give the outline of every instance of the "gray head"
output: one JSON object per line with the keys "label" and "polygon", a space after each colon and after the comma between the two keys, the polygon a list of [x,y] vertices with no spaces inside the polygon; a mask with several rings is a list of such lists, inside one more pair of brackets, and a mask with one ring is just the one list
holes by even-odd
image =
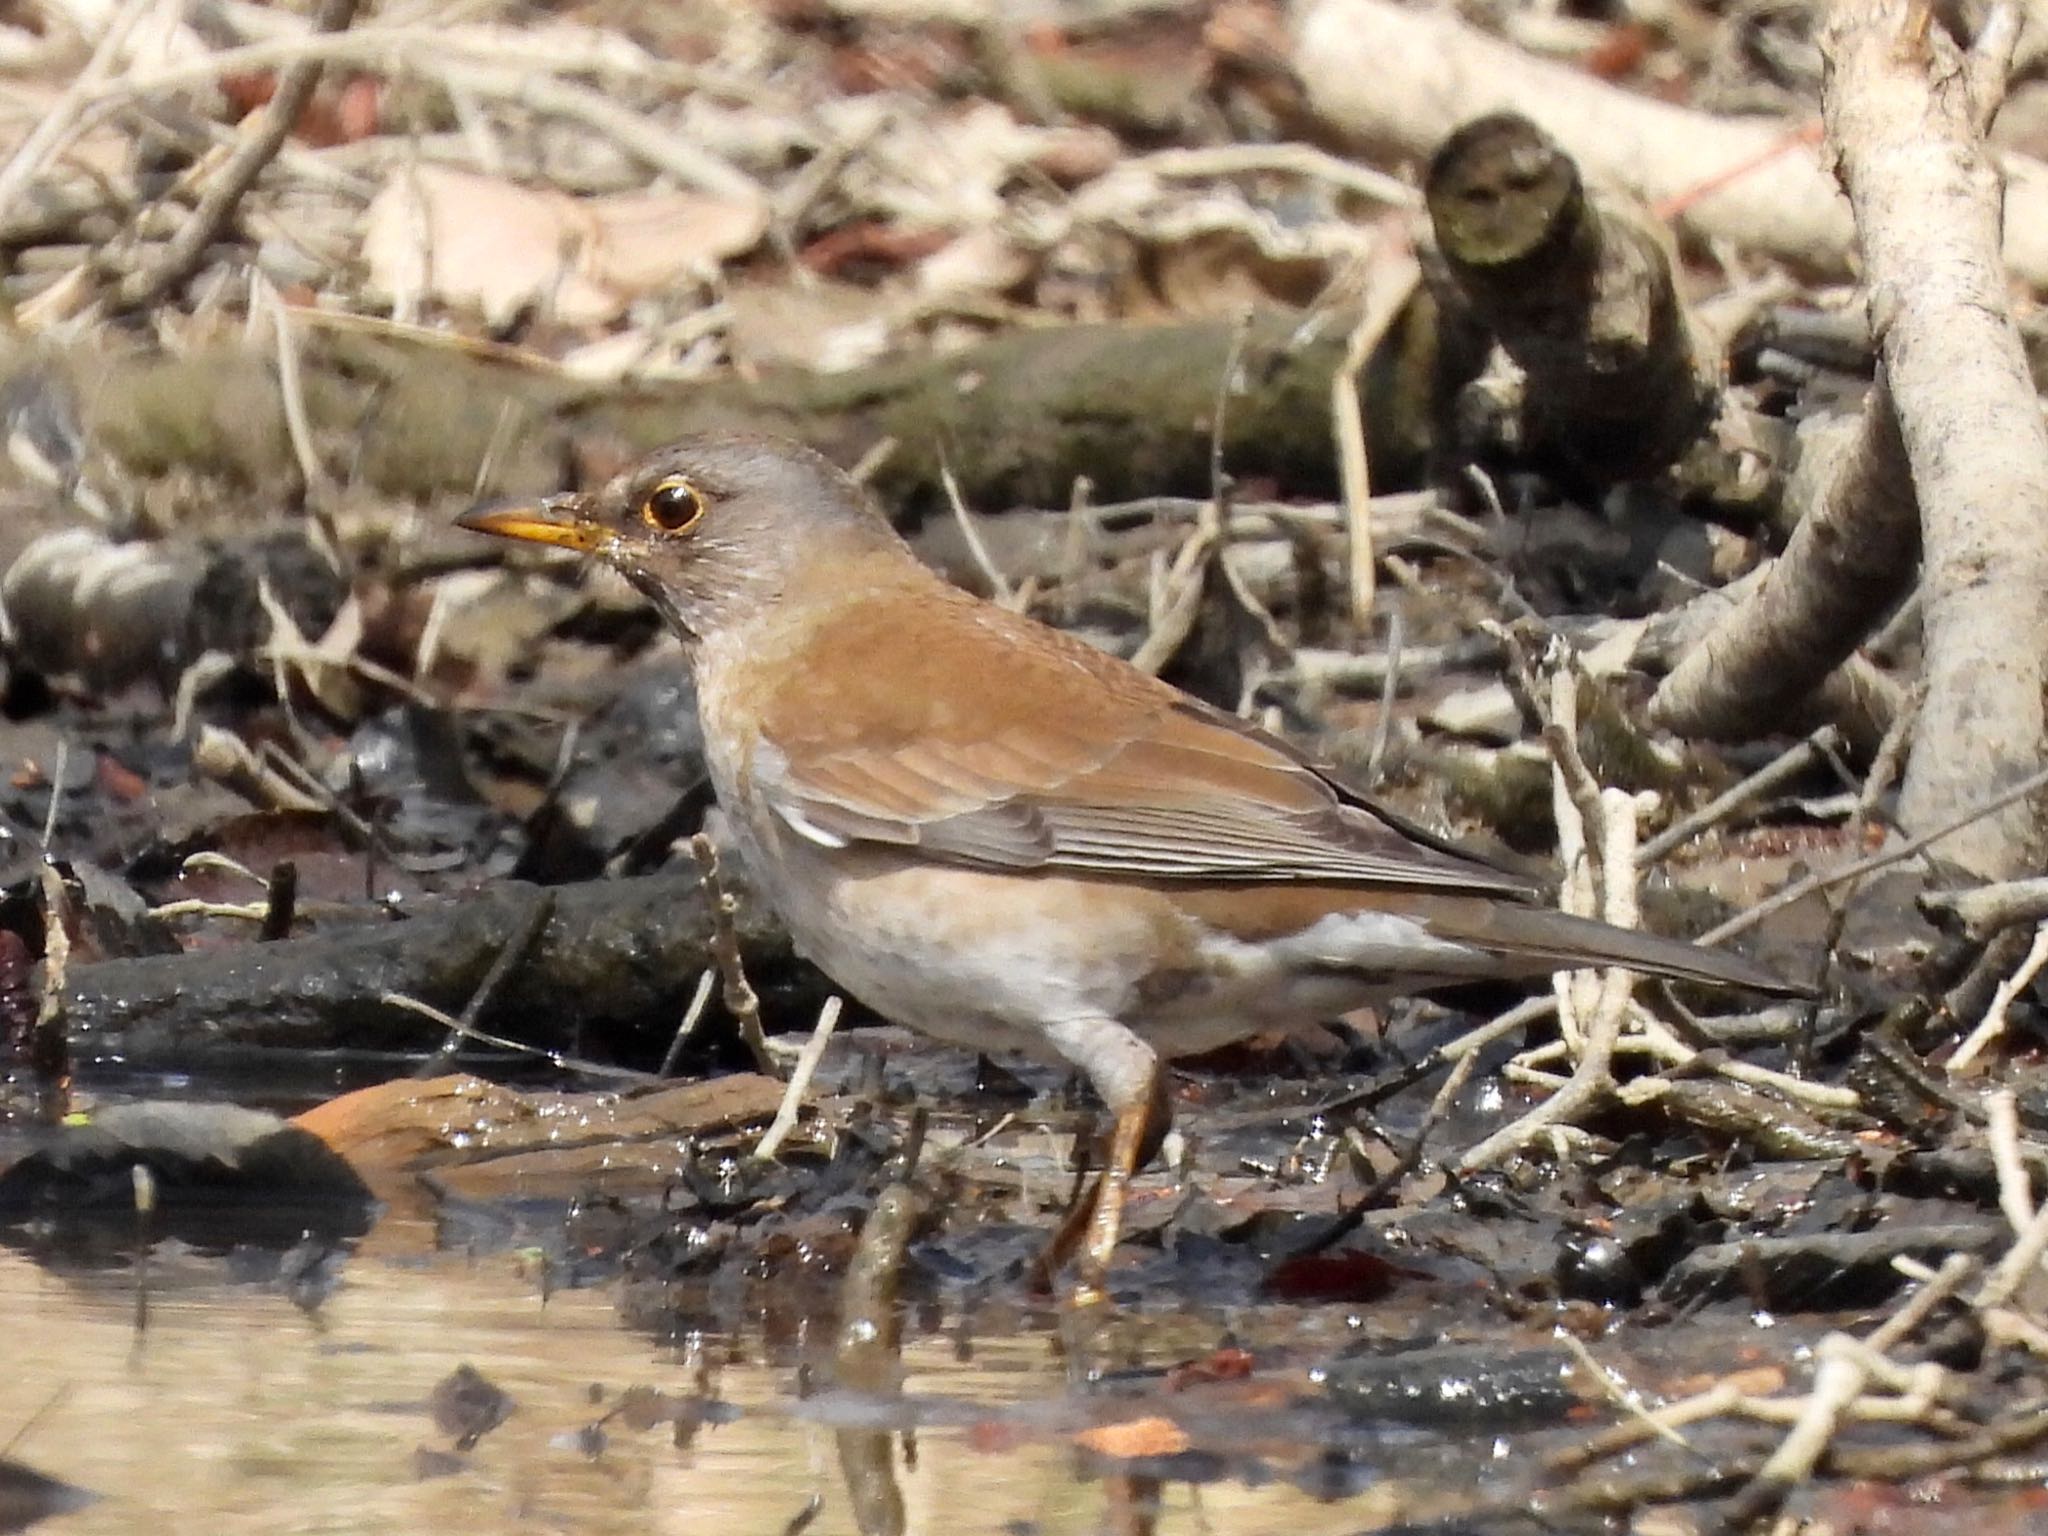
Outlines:
{"label": "gray head", "polygon": [[757,613],[787,591],[798,563],[896,545],[895,535],[860,486],[823,456],[794,442],[756,434],[722,433],[690,436],[647,456],[596,489],[512,505],[497,503],[475,509],[457,521],[469,529],[587,552],[621,572],[687,640],[696,640]]}

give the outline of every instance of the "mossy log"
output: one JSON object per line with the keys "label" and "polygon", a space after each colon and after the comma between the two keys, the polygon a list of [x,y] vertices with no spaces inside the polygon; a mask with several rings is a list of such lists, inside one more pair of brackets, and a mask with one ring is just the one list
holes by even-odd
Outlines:
{"label": "mossy log", "polygon": [[[1337,483],[1327,392],[1347,340],[1344,319],[1273,310],[1254,317],[1241,340],[1230,323],[1154,326],[1090,325],[1015,332],[951,354],[905,357],[834,375],[792,370],[641,388],[594,385],[537,368],[499,349],[427,342],[396,333],[311,326],[299,361],[314,438],[330,473],[375,493],[424,502],[471,494],[486,463],[496,490],[546,488],[568,478],[580,452],[636,453],[695,430],[750,429],[797,437],[849,465],[884,446],[872,482],[890,506],[911,519],[942,503],[941,465],[951,467],[967,500],[982,509],[1065,505],[1084,476],[1100,499],[1209,492],[1213,420],[1226,369],[1237,359],[1224,414],[1222,462],[1233,477],[1268,481],[1280,494],[1332,495]],[[175,469],[285,500],[299,480],[267,354],[227,341],[172,357],[98,351],[59,359],[85,405],[87,437],[145,480]],[[1424,412],[1368,403],[1367,420],[1410,422]],[[1373,448],[1397,459],[1403,446],[1389,438]]]}

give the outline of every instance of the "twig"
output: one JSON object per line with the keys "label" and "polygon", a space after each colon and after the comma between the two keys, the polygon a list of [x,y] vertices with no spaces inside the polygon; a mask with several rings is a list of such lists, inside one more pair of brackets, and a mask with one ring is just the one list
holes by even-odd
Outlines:
{"label": "twig", "polygon": [[1362,628],[1368,622],[1375,594],[1376,570],[1372,523],[1371,478],[1358,377],[1421,280],[1420,265],[1410,250],[1403,250],[1377,255],[1365,295],[1363,309],[1351,333],[1343,360],[1331,379],[1332,422],[1338,453],[1342,498],[1349,537],[1347,567],[1352,623]]}
{"label": "twig", "polygon": [[1397,178],[1305,144],[1236,144],[1162,150],[1124,160],[1119,169],[1147,173],[1165,178],[1192,179],[1275,172],[1317,179],[1376,201],[1402,208],[1417,208],[1421,200],[1415,188]]}
{"label": "twig", "polygon": [[1469,1031],[1442,1047],[1434,1055],[1442,1059],[1454,1061],[1477,1052],[1501,1038],[1552,1014],[1556,1008],[1555,995],[1543,994],[1530,997],[1499,1015],[1488,1023]]}
{"label": "twig", "polygon": [[1926,892],[1917,897],[1917,904],[1935,921],[1950,916],[1960,923],[1965,936],[1977,941],[1985,942],[2007,927],[2048,922],[2048,876],[1989,884],[1968,890]]}
{"label": "twig", "polygon": [[1845,1335],[1829,1334],[1816,1347],[1817,1366],[1812,1388],[1805,1398],[1800,1415],[1728,1511],[1722,1529],[1732,1532],[1753,1529],[1762,1517],[1774,1514],[1795,1487],[1810,1478],[1848,1408],[1862,1395],[1868,1378],[1861,1360],[1846,1348]]}
{"label": "twig", "polygon": [[290,860],[282,860],[274,866],[268,883],[258,938],[260,942],[275,942],[289,937],[295,919],[297,904],[298,866]]}
{"label": "twig", "polygon": [[67,736],[59,735],[51,774],[51,793],[41,834],[41,847],[46,857],[52,849],[65,791],[65,779],[68,772],[69,740]]}
{"label": "twig", "polygon": [[656,1076],[665,1079],[671,1076],[686,1044],[705,1016],[712,990],[717,981],[716,968],[706,968],[700,974],[691,999],[658,1069]]}
{"label": "twig", "polygon": [[455,1036],[516,1054],[535,1056],[561,1071],[643,1085],[656,1081],[645,1072],[575,1057],[567,1053],[498,1035],[479,1029],[421,999],[400,992],[388,991],[377,994],[379,1002],[424,1017]]}
{"label": "twig", "polygon": [[1568,1475],[1652,1438],[1667,1437],[1686,1424],[1737,1412],[1749,1397],[1738,1383],[1723,1380],[1705,1391],[1658,1408],[1628,1422],[1618,1424],[1581,1443],[1564,1448],[1546,1459],[1544,1465],[1549,1472]]}
{"label": "twig", "polygon": [[969,554],[990,586],[994,601],[1002,607],[1021,612],[1016,591],[991,555],[965,503],[956,478],[949,464],[941,458],[940,477],[953,515]]}
{"label": "twig", "polygon": [[738,904],[722,883],[717,849],[708,836],[700,832],[690,839],[690,850],[700,869],[709,900],[713,929],[709,947],[721,977],[723,1002],[736,1021],[741,1038],[761,1072],[778,1078],[782,1073],[767,1042],[760,1015],[759,998],[744,973],[735,921]]}
{"label": "twig", "polygon": [[1363,788],[1369,791],[1377,784],[1384,770],[1386,755],[1391,742],[1403,660],[1404,624],[1400,610],[1390,611],[1384,648],[1385,670],[1379,702],[1379,714],[1362,776]]}
{"label": "twig", "polygon": [[2003,1033],[2011,1003],[2029,988],[2048,960],[2048,921],[2036,928],[2029,950],[2012,974],[1998,986],[1984,1017],[1948,1060],[1946,1070],[1951,1076],[1960,1075]]}
{"label": "twig", "polygon": [[306,409],[301,369],[287,309],[273,286],[258,268],[250,271],[251,322],[261,310],[268,314],[276,360],[280,397],[288,436],[299,468],[308,506],[316,509],[308,527],[316,547],[332,569],[339,573],[344,570],[337,539],[326,512],[326,493],[331,487],[314,445],[312,428]]}
{"label": "twig", "polygon": [[231,903],[188,898],[165,902],[149,908],[151,918],[164,919],[186,917],[231,918],[261,925],[267,921],[270,911],[270,902]]}
{"label": "twig", "polygon": [[1681,818],[1639,847],[1636,857],[1637,868],[1648,868],[1679,846],[1730,817],[1736,810],[1772,792],[1780,785],[1824,761],[1830,749],[1840,749],[1841,733],[1834,724],[1826,724],[1686,817]]}
{"label": "twig", "polygon": [[[1866,1341],[1869,1347],[1881,1352],[1890,1350],[1910,1337],[1940,1304],[1956,1292],[1978,1269],[1977,1259],[1965,1254],[1951,1254],[1944,1260],[1940,1269],[1925,1280],[1887,1320],[1871,1333]],[[1895,1266],[1903,1270],[1905,1261],[1895,1261]]]}
{"label": "twig", "polygon": [[[296,60],[281,76],[274,97],[263,107],[261,120],[241,140],[212,177],[196,208],[171,238],[163,255],[152,268],[128,275],[115,290],[115,304],[124,309],[146,308],[193,274],[249,189],[280,149],[311,98],[324,64],[316,56]],[[312,24],[316,34],[346,31],[359,0],[322,0]]]}
{"label": "twig", "polygon": [[83,67],[57,100],[42,111],[34,125],[0,172],[0,217],[12,212],[15,204],[82,121],[97,91],[116,69],[137,24],[155,8],[156,0],[127,0],[110,19],[105,30]]}
{"label": "twig", "polygon": [[2048,767],[2023,778],[1954,817],[1907,840],[1835,870],[1817,873],[1795,882],[1763,902],[1735,915],[1693,941],[1710,947],[1744,931],[1807,896],[1921,854],[1927,847],[1973,822],[1998,811],[2048,785]]}
{"label": "twig", "polygon": [[[1654,1437],[1671,1438],[1680,1426],[1726,1416],[1790,1427],[1773,1456],[1733,1473],[1751,1480],[1724,1529],[1754,1529],[1753,1519],[1775,1507],[1788,1492],[1821,1465],[1840,1472],[1840,1458],[1827,1450],[1834,1428],[1844,1421],[1902,1422],[1927,1426],[1947,1380],[1938,1366],[1903,1367],[1891,1361],[1886,1352],[1904,1342],[1977,1271],[1974,1258],[1951,1254],[1937,1273],[1906,1259],[1897,1261],[1898,1269],[1923,1283],[1865,1340],[1838,1333],[1827,1336],[1817,1348],[1820,1364],[1812,1391],[1797,1397],[1752,1396],[1734,1379],[1723,1380],[1703,1392],[1651,1411],[1549,1457],[1545,1468],[1555,1475],[1570,1475]],[[1872,1380],[1893,1396],[1871,1396],[1863,1389]]]}
{"label": "twig", "polygon": [[1658,1416],[1642,1406],[1640,1392],[1626,1386],[1618,1374],[1599,1362],[1585,1343],[1568,1329],[1558,1329],[1554,1337],[1579,1363],[1613,1405],[1635,1420],[1643,1428],[1645,1438],[1661,1438],[1681,1449],[1690,1451],[1692,1447],[1675,1425],[1662,1421]]}
{"label": "twig", "polygon": [[[1475,1053],[1461,1056],[1434,1095],[1417,1128],[1391,1168],[1371,1181],[1347,1207],[1300,1246],[1288,1249],[1280,1257],[1283,1262],[1326,1251],[1360,1227],[1369,1211],[1376,1209],[1387,1194],[1419,1167],[1428,1141],[1470,1079],[1479,1059]],[[1347,1128],[1345,1140],[1362,1139],[1356,1125]]]}
{"label": "twig", "polygon": [[836,994],[826,1000],[813,1031],[794,1064],[783,1099],[772,1121],[752,1154],[756,1160],[773,1161],[782,1143],[798,1123],[804,1095],[829,1043],[842,1010],[842,999]]}
{"label": "twig", "polygon": [[453,1057],[462,1038],[475,1035],[477,1025],[519,965],[526,959],[540,938],[555,910],[554,892],[543,888],[534,896],[520,922],[502,946],[463,1009],[457,1025],[434,1053],[425,1058],[412,1075],[425,1078],[444,1068]]}
{"label": "twig", "polygon": [[[1713,1064],[1718,1075],[1740,1084],[1769,1090],[1786,1099],[1825,1109],[1853,1111],[1861,1107],[1861,1098],[1853,1089],[1811,1081],[1739,1060],[1719,1059]],[[1643,1048],[1674,1068],[1692,1068],[1703,1054],[1680,1039],[1666,1023],[1639,1006],[1634,1009]]]}
{"label": "twig", "polygon": [[752,179],[684,134],[670,131],[655,119],[598,90],[524,69],[450,62],[441,65],[432,72],[481,96],[515,102],[543,115],[568,119],[607,139],[627,153],[679,181],[714,196],[751,205],[764,202],[762,190]]}
{"label": "twig", "polygon": [[2017,1235],[2014,1245],[2001,1259],[1972,1301],[1972,1305],[1985,1310],[2001,1307],[2009,1302],[2021,1283],[2039,1264],[2044,1250],[2048,1250],[2048,1206],[2043,1206]]}
{"label": "twig", "polygon": [[[1462,1155],[1455,1164],[1461,1172],[1479,1169],[1526,1145],[1539,1134],[1575,1120],[1613,1092],[1612,1059],[1627,1014],[1634,974],[1617,966],[1602,972],[1595,1009],[1585,1024],[1584,1044],[1570,1079],[1551,1096]],[[1632,866],[1635,803],[1627,793],[1614,789],[1603,794],[1607,859],[1604,873],[1612,883],[1605,892],[1607,920],[1627,922],[1633,909]]]}
{"label": "twig", "polygon": [[2000,1207],[2016,1237],[2030,1227],[2037,1214],[2020,1139],[2016,1099],[2011,1090],[2000,1088],[1985,1097],[1987,1143],[1997,1175]]}
{"label": "twig", "polygon": [[1229,483],[1222,462],[1229,399],[1236,388],[1243,347],[1250,331],[1251,315],[1248,310],[1238,317],[1218,382],[1210,424],[1211,495],[1198,512],[1196,525],[1181,545],[1157,586],[1150,631],[1129,660],[1142,671],[1156,675],[1178,652],[1193,631],[1211,566],[1218,558],[1227,533]]}

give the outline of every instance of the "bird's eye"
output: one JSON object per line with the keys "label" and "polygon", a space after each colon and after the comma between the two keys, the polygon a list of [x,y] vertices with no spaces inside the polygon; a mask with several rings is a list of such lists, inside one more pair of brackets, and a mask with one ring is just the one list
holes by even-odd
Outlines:
{"label": "bird's eye", "polygon": [[702,494],[692,482],[684,476],[674,475],[661,480],[647,496],[642,505],[641,516],[645,523],[662,532],[672,534],[685,532],[696,524],[706,512],[706,503]]}

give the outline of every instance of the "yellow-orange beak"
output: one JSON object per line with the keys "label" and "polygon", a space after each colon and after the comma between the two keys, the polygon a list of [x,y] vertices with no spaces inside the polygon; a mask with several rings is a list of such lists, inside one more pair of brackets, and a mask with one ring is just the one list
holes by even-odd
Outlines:
{"label": "yellow-orange beak", "polygon": [[554,496],[535,502],[494,502],[476,507],[456,518],[456,525],[473,531],[569,549],[584,554],[596,553],[608,540],[607,530],[600,524],[575,514],[575,496]]}

